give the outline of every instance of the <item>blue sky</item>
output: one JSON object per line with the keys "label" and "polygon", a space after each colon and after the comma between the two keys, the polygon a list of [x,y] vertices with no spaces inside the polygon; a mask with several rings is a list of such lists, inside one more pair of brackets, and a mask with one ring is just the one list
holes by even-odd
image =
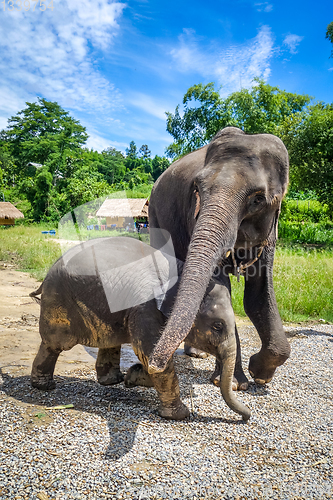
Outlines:
{"label": "blue sky", "polygon": [[92,2],[84,0],[53,0],[53,9],[40,10],[40,5],[32,1],[28,12],[18,11],[20,0],[14,3],[14,10],[10,12],[11,4],[7,1],[6,10],[0,12],[0,129],[6,127],[8,118],[24,108],[26,101],[32,102],[39,96],[56,101],[85,126],[90,137],[87,145],[100,151],[110,145],[124,151],[132,139],[139,146],[147,143],[153,154],[162,155],[166,146],[172,142],[172,138],[166,131],[165,111],[173,111],[191,84],[213,82],[222,87],[223,97],[242,87],[250,87],[253,77],[262,76],[267,82],[291,92],[306,93],[325,102],[333,103],[333,60],[330,56],[332,46],[325,36],[327,26],[333,19],[333,3],[328,1],[311,2],[307,0],[265,2],[260,0],[185,1],[133,0],[122,2],[103,0]]}

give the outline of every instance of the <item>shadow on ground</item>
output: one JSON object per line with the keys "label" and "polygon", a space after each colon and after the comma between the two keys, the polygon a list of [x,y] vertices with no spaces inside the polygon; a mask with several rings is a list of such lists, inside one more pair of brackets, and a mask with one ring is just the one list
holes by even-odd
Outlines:
{"label": "shadow on ground", "polygon": [[[133,446],[137,429],[141,422],[153,424],[157,422],[164,423],[168,422],[157,415],[157,409],[159,404],[156,392],[153,388],[127,388],[122,384],[115,386],[102,386],[97,383],[92,372],[88,373],[86,378],[71,376],[55,376],[56,388],[52,391],[46,392],[30,387],[30,376],[13,376],[7,373],[4,365],[0,371],[0,376],[3,382],[1,388],[6,395],[20,404],[27,405],[32,411],[41,412],[48,412],[51,416],[53,411],[46,409],[55,406],[73,404],[75,409],[66,411],[83,412],[99,416],[107,421],[110,440],[105,456],[106,459],[117,460],[130,451]],[[193,384],[210,384],[209,379],[212,372],[194,367],[192,359],[186,356],[176,356],[175,362],[180,381],[181,393],[182,398],[190,398],[193,391]],[[229,420],[221,417],[203,416],[194,412],[190,417],[192,421],[216,423],[242,424],[242,421]],[[266,388],[251,384],[248,391],[252,395],[263,395],[267,393]]]}

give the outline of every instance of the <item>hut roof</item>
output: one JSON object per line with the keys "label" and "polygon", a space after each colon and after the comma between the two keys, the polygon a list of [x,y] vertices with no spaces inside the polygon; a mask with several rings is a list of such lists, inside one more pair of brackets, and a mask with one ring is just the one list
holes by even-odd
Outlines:
{"label": "hut roof", "polygon": [[99,209],[96,214],[97,217],[148,217],[148,198],[144,199],[106,199]]}
{"label": "hut roof", "polygon": [[24,217],[23,213],[19,211],[16,207],[9,202],[0,202],[0,219],[15,219],[24,218]]}

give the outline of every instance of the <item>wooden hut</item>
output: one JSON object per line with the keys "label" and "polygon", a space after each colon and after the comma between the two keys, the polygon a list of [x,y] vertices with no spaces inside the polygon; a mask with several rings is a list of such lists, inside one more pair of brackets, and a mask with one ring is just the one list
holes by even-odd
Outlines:
{"label": "wooden hut", "polygon": [[126,225],[134,222],[142,222],[146,224],[148,223],[148,198],[144,199],[106,199],[99,209],[96,214],[97,218],[106,218],[106,226],[109,227],[116,225],[117,228],[126,227]]}
{"label": "wooden hut", "polygon": [[24,215],[13,205],[9,202],[0,202],[0,225],[14,225],[15,223],[15,219],[25,218],[24,217]]}

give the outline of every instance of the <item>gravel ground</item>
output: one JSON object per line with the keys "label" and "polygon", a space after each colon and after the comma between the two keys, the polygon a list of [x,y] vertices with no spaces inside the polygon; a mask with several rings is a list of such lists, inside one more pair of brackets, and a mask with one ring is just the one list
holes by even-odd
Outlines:
{"label": "gravel ground", "polygon": [[[99,387],[93,370],[72,370],[63,376],[56,377],[57,388],[48,394],[31,388],[28,376],[12,365],[2,368],[1,405],[0,498],[7,499],[157,499],[310,499],[333,498],[332,458],[333,454],[333,406],[332,397],[333,325],[314,325],[307,327],[287,328],[292,347],[292,356],[277,372],[272,382],[263,388],[252,384],[247,392],[238,394],[239,398],[252,409],[252,418],[245,425],[225,404],[217,388],[209,383],[209,377],[214,365],[214,359],[198,360],[175,356],[183,400],[192,411],[190,419],[182,422],[165,421],[156,414],[158,402],[154,389],[126,389],[122,384],[111,388]],[[241,327],[240,332],[244,365],[258,348],[258,340],[252,327]],[[73,403],[74,409],[56,410],[49,407]]]}

